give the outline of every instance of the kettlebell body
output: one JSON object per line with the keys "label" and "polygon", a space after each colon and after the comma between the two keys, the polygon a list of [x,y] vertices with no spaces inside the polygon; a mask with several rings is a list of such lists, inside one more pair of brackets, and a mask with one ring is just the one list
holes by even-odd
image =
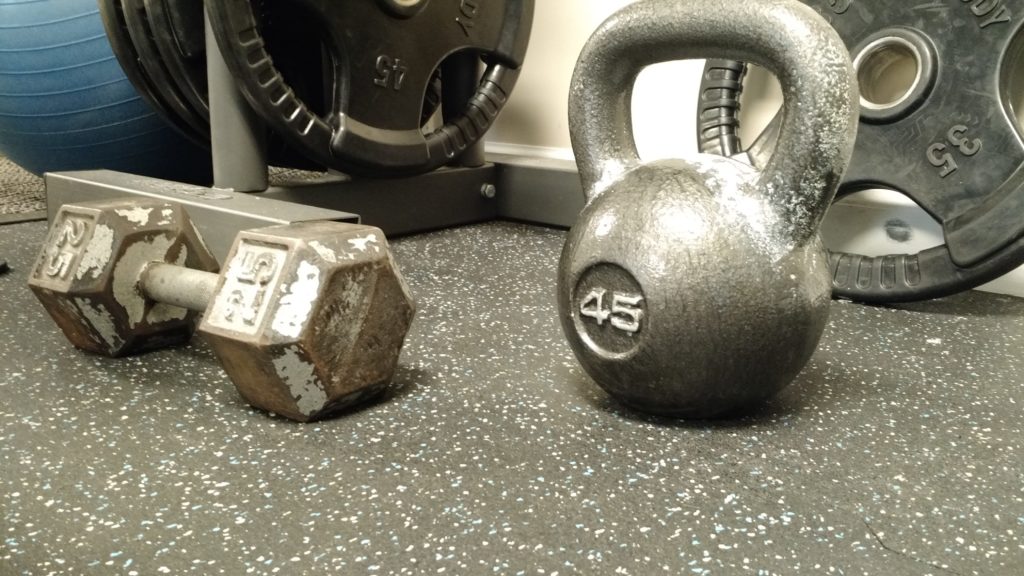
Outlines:
{"label": "kettlebell body", "polygon": [[[831,280],[825,251],[817,231],[852,153],[856,124],[856,85],[846,49],[829,25],[797,0],[756,0],[740,3],[729,0],[642,0],[616,13],[595,32],[577,63],[570,100],[570,129],[588,203],[568,236],[559,266],[558,301],[563,329],[577,358],[595,381],[625,405],[651,413],[692,418],[718,416],[766,399],[788,385],[811,357],[826,325],[831,295]],[[784,88],[785,104],[777,151],[761,172],[735,159],[700,154],[690,159],[642,163],[636,153],[629,114],[629,97],[637,72],[656,61],[736,52],[775,71]]]}
{"label": "kettlebell body", "polygon": [[[736,160],[707,157],[705,163],[660,162],[633,168],[585,208],[569,235],[562,256],[558,289],[564,330],[577,357],[588,359],[584,364],[590,376],[623,403],[638,410],[681,417],[706,417],[763,400],[788,384],[810,358],[826,324],[831,293],[827,255],[817,236],[801,246],[780,246],[773,230],[780,216],[754,189],[756,172]],[[711,190],[724,180],[737,187],[726,197]]]}

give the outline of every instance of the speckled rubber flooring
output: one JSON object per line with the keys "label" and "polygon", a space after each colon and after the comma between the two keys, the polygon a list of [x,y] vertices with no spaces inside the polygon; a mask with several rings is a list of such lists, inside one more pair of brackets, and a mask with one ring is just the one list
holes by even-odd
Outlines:
{"label": "speckled rubber flooring", "polygon": [[898,310],[836,302],[822,346],[795,384],[770,404],[745,417],[712,425],[652,419],[623,410],[585,378],[564,342],[554,314],[553,281],[562,232],[499,222],[402,239],[393,247],[420,305],[393,390],[386,400],[331,421],[302,426],[251,410],[240,400],[203,343],[119,361],[90,357],[67,346],[25,287],[27,269],[45,230],[43,222],[0,227],[0,249],[15,269],[0,280],[0,574],[544,574],[735,574],[1024,575],[1024,441],[1021,409],[1024,402],[1024,301],[978,293]]}

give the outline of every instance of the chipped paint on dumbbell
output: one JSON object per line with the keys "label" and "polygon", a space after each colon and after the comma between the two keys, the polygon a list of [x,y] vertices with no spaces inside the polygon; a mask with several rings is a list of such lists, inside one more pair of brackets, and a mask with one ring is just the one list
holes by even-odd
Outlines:
{"label": "chipped paint on dumbbell", "polygon": [[[74,280],[97,279],[107,267],[113,252],[114,230],[105,224],[96,225],[95,217],[91,214],[65,211],[49,236],[46,244],[45,255],[33,276],[38,280],[61,285],[70,285]],[[119,336],[110,313],[103,305],[86,298],[76,298],[72,300],[57,300],[58,304],[70,316],[80,319],[80,324],[89,330],[83,335],[98,344],[119,348],[125,342]],[[50,290],[46,290],[50,295],[54,293]]]}
{"label": "chipped paint on dumbbell", "polygon": [[[373,250],[377,253],[381,251],[380,241],[377,235],[371,233],[364,237],[349,239],[348,242],[355,251],[364,252],[372,246]],[[312,241],[308,244],[319,255],[327,261],[334,263],[338,262],[339,258],[336,251],[327,247],[318,241]],[[345,254],[347,260],[354,260],[356,257],[355,253],[349,252]]]}
{"label": "chipped paint on dumbbell", "polygon": [[115,213],[129,221],[141,227],[149,225],[152,213],[155,209],[159,208],[162,218],[157,223],[158,226],[165,226],[172,223],[174,214],[174,210],[172,206],[168,204],[164,207],[156,207],[144,208],[140,206],[126,209],[115,210]]}
{"label": "chipped paint on dumbbell", "polygon": [[[180,320],[188,313],[188,309],[168,304],[156,303],[147,315],[147,322],[151,324]],[[186,222],[193,235],[193,241],[196,245],[197,251],[206,254],[212,254],[208,244],[194,221],[189,218]],[[173,205],[169,204],[160,210],[162,218],[155,224],[158,226],[168,226],[173,223],[174,215]],[[166,262],[184,267],[189,255],[187,245],[181,245],[181,251],[176,261],[165,260]]]}
{"label": "chipped paint on dumbbell", "polygon": [[378,240],[376,234],[370,234],[365,237],[352,239],[347,240],[352,245],[353,249],[364,252],[373,244],[373,248],[377,252],[381,251],[379,245],[377,244]]}
{"label": "chipped paint on dumbbell", "polygon": [[415,309],[407,286],[398,272],[382,232],[373,227],[312,222],[243,232],[236,239],[210,307],[199,328],[211,344],[241,392],[251,404],[302,421],[317,419],[382,391],[393,374],[402,343]]}
{"label": "chipped paint on dumbbell", "polygon": [[175,244],[171,237],[164,235],[158,235],[136,242],[127,247],[119,258],[113,271],[113,295],[116,303],[124,309],[127,315],[129,326],[133,328],[144,321],[153,324],[184,319],[188,313],[187,309],[161,304],[152,305],[147,315],[147,300],[138,289],[138,279],[144,267],[151,262],[167,262],[183,266],[188,256],[186,247],[179,245],[180,250],[176,257],[170,253]]}
{"label": "chipped paint on dumbbell", "polygon": [[114,349],[118,349],[124,345],[124,340],[120,336],[115,326],[113,317],[108,309],[101,303],[97,303],[85,298],[76,298],[73,304],[67,303],[68,307],[83,318],[92,329],[93,333],[91,336],[99,339],[98,344],[102,344]]}
{"label": "chipped paint on dumbbell", "polygon": [[81,349],[116,356],[184,341],[193,330],[196,314],[176,306],[146,301],[137,286],[139,274],[152,260],[194,266],[207,270],[217,270],[216,262],[194,230],[190,220],[178,207],[167,202],[109,200],[63,207],[57,215],[29,282],[33,289],[72,342]]}
{"label": "chipped paint on dumbbell", "polygon": [[78,266],[76,274],[76,279],[83,280],[88,273],[94,279],[98,278],[108,263],[113,249],[113,230],[109,226],[101,225],[95,227],[91,238],[84,251],[81,262]]}
{"label": "chipped paint on dumbbell", "polygon": [[[306,261],[297,264],[294,281],[279,286],[284,263],[288,256],[289,246],[275,247],[246,240],[240,243],[238,251],[227,267],[224,286],[218,294],[208,321],[212,326],[256,335],[272,299],[266,297],[276,289],[280,292],[271,322],[272,329],[284,337],[299,338],[320,289],[320,268]],[[355,251],[364,252],[371,248],[376,252],[381,251],[378,236],[372,233],[363,237],[346,240]],[[309,245],[325,262],[336,263],[342,260],[337,251],[318,241],[310,241]],[[344,259],[355,260],[356,255],[351,252],[344,254]]]}
{"label": "chipped paint on dumbbell", "polygon": [[[150,262],[158,261],[184,265],[188,257],[187,247],[179,244],[179,252],[176,258],[167,258],[174,245],[174,239],[167,235],[160,235],[134,243],[125,249],[113,271],[113,293],[115,301],[125,310],[131,329],[144,321],[150,324],[156,324],[184,320],[188,312],[183,308],[162,304],[154,304],[147,313],[146,300],[137,289],[138,278],[144,266]],[[79,273],[86,269],[86,264],[91,265],[94,279],[106,268],[113,255],[113,230],[108,226],[102,225],[97,227],[86,253]],[[173,221],[174,209],[171,204],[147,208],[140,206],[114,210],[115,214],[131,224],[140,228],[148,226],[155,210],[159,209],[161,218],[156,226],[167,226]],[[90,318],[99,319],[99,315],[108,314],[103,320],[103,325],[113,327],[113,321],[105,307],[100,307],[93,315],[85,314]]]}
{"label": "chipped paint on dumbbell", "polygon": [[332,249],[317,241],[310,241],[309,245],[320,257],[329,262],[335,263],[338,262],[338,257],[336,252]]}
{"label": "chipped paint on dumbbell", "polygon": [[313,304],[320,290],[320,269],[306,261],[301,261],[295,273],[295,281],[288,285],[281,288],[281,293],[272,323],[272,329],[281,335],[292,338],[299,338],[313,308]]}
{"label": "chipped paint on dumbbell", "polygon": [[[29,284],[71,342],[83,350],[117,356],[184,342],[190,337],[199,310],[207,310],[200,327],[233,382],[250,404],[303,422],[323,417],[383,391],[392,376],[416,306],[378,228],[333,222],[310,222],[243,232],[237,236],[224,273],[217,279],[216,262],[183,208],[152,201],[111,200],[66,206],[59,212]],[[79,274],[84,257],[87,270]]]}
{"label": "chipped paint on dumbbell", "polygon": [[103,225],[99,231],[94,231],[95,221],[91,215],[62,212],[58,221],[51,230],[47,238],[44,250],[32,277],[48,284],[67,285],[73,280],[70,271],[76,271],[74,277],[80,280],[90,271],[95,270],[93,277],[97,277],[112,250],[113,231]]}
{"label": "chipped paint on dumbbell", "polygon": [[326,406],[328,398],[323,384],[317,376],[314,365],[300,356],[301,350],[293,346],[285,349],[283,355],[272,360],[274,367],[281,379],[288,387],[299,411],[303,414],[309,416],[321,410]]}
{"label": "chipped paint on dumbbell", "polygon": [[132,208],[115,210],[116,214],[139,226],[144,226],[148,225],[151,214],[154,208],[145,208],[138,206]]}
{"label": "chipped paint on dumbbell", "polygon": [[[245,239],[240,242],[224,273],[223,283],[205,320],[206,325],[253,335],[259,334],[266,318],[269,314],[271,331],[287,339],[298,339],[302,337],[315,303],[320,297],[322,274],[321,268],[305,259],[288,265],[292,247]],[[311,416],[323,410],[329,399],[324,385],[317,374],[315,365],[305,357],[305,352],[297,344],[286,347],[270,361],[280,381],[286,385],[298,411],[305,416]],[[323,261],[335,264],[340,260],[337,251],[316,240],[307,244]],[[355,291],[361,292],[363,274],[358,274],[353,280],[346,296]],[[347,332],[359,331],[359,323],[349,323],[344,325]],[[351,306],[359,299],[347,299],[345,304]],[[355,255],[348,255],[351,261]]]}

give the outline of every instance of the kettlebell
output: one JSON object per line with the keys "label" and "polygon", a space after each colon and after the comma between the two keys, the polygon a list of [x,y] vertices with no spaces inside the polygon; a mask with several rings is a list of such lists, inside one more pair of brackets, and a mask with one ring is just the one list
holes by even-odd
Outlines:
{"label": "kettlebell", "polygon": [[[702,418],[718,417],[765,400],[789,384],[809,360],[826,325],[831,297],[831,277],[818,229],[851,158],[857,123],[858,90],[848,53],[838,34],[812,9],[795,0],[640,0],[616,12],[598,28],[582,50],[571,83],[569,113],[571,138],[587,202],[565,243],[559,266],[557,287],[560,319],[572,349],[588,374],[617,400],[634,409],[671,417]],[[713,56],[761,64],[778,77],[785,97],[776,151],[760,171],[739,160],[702,154],[689,158],[642,163],[634,142],[630,110],[632,89],[638,72],[656,62]]]}

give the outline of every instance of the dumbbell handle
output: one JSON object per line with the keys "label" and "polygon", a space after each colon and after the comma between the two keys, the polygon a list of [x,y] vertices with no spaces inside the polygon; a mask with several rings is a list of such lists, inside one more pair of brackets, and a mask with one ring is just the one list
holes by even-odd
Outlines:
{"label": "dumbbell handle", "polygon": [[200,312],[204,312],[212,298],[219,278],[218,274],[161,262],[151,262],[144,267],[139,278],[139,286],[144,296],[157,302],[173,305]]}

